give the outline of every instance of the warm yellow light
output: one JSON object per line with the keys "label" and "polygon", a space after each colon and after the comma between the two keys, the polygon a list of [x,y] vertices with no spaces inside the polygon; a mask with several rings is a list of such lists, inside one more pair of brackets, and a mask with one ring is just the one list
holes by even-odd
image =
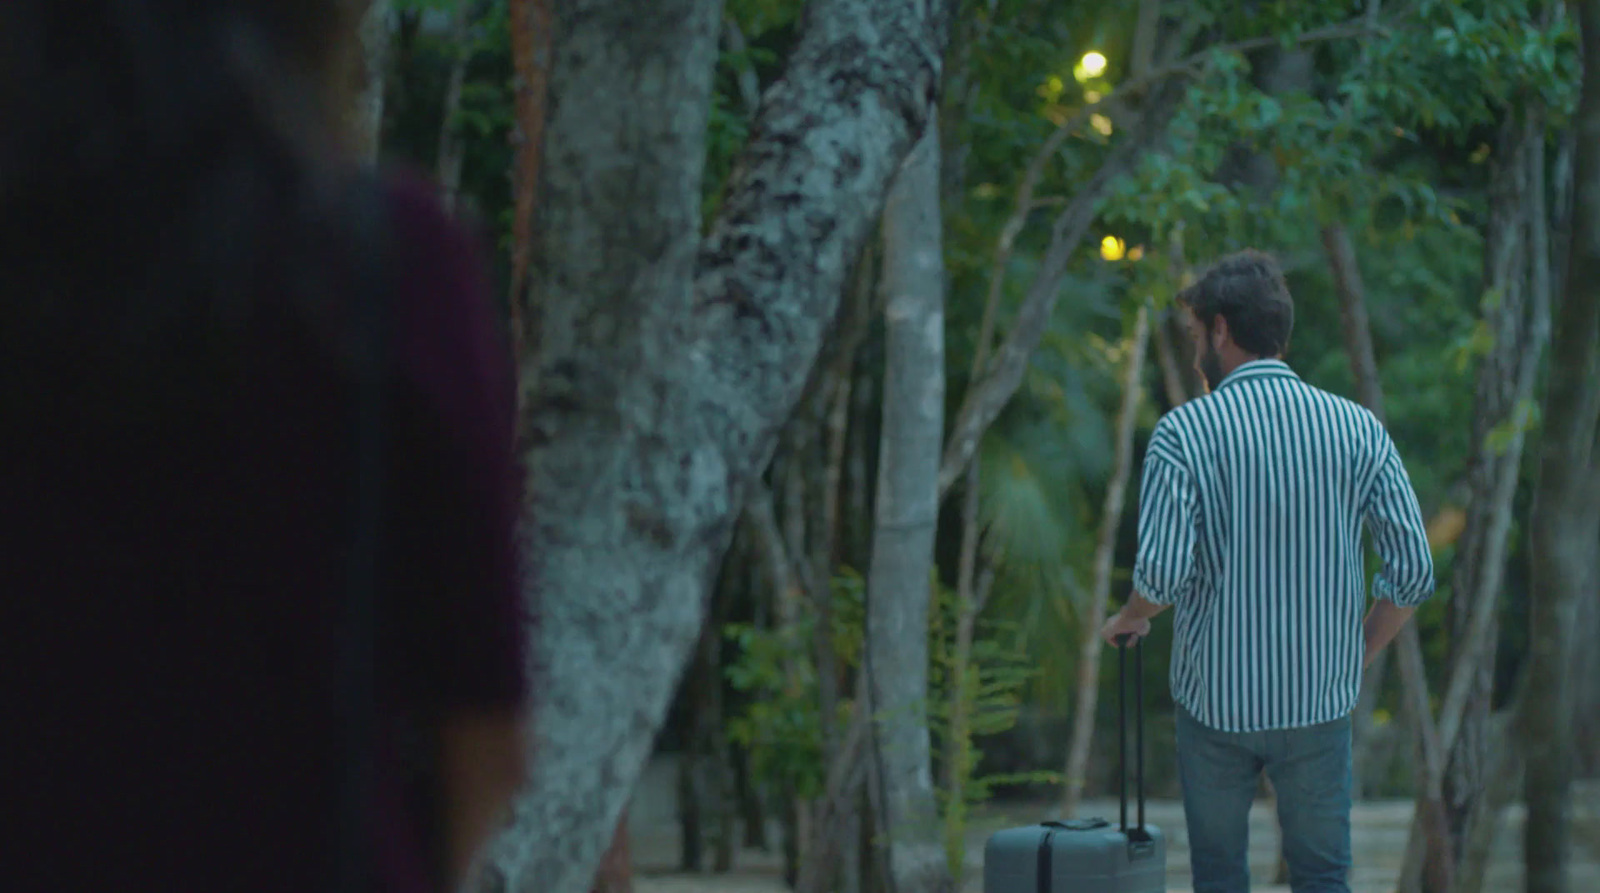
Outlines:
{"label": "warm yellow light", "polygon": [[1091,78],[1102,76],[1107,66],[1106,57],[1097,51],[1092,51],[1084,55],[1081,63],[1085,73]]}
{"label": "warm yellow light", "polygon": [[1106,116],[1099,114],[1092,114],[1090,118],[1091,126],[1102,135],[1109,136],[1113,133],[1113,126],[1111,120]]}
{"label": "warm yellow light", "polygon": [[1136,262],[1142,259],[1145,253],[1144,246],[1138,245],[1128,250],[1127,255],[1128,260]]}
{"label": "warm yellow light", "polygon": [[1103,259],[1107,261],[1116,261],[1122,259],[1125,253],[1125,244],[1123,240],[1114,236],[1108,235],[1102,239],[1100,251]]}

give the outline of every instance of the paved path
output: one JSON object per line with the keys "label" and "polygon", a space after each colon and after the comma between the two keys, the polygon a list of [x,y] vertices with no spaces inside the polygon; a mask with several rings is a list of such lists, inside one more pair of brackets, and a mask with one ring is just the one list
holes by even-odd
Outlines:
{"label": "paved path", "polygon": [[[679,835],[675,814],[674,771],[669,760],[657,760],[646,774],[630,816],[637,893],[779,893],[786,890],[781,879],[781,856],[776,852],[743,851],[737,855],[735,870],[727,874],[678,874]],[[1368,801],[1357,805],[1353,814],[1353,847],[1356,857],[1350,880],[1352,893],[1392,893],[1402,862],[1412,808],[1410,801]],[[1007,804],[978,812],[968,833],[967,875],[962,893],[980,893],[983,840],[996,828],[1032,822],[1052,816],[1050,804]],[[1169,836],[1168,893],[1192,893],[1187,844],[1180,803],[1158,800],[1148,805],[1148,818]],[[1254,893],[1288,893],[1288,887],[1271,885],[1279,837],[1270,805],[1259,802],[1251,815],[1251,863]],[[1511,893],[1522,890],[1521,852],[1522,812],[1517,808],[1510,811],[1494,850],[1486,893]],[[1600,891],[1600,840],[1586,839],[1575,844],[1572,891]],[[1593,836],[1600,833],[1600,786],[1589,782],[1574,799]],[[1083,814],[1116,818],[1116,801],[1092,800],[1085,803]],[[768,839],[779,841],[775,826]]]}

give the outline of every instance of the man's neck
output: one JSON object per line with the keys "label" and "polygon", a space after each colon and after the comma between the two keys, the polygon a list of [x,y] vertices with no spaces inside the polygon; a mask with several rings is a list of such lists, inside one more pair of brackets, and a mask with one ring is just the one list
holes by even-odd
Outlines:
{"label": "man's neck", "polygon": [[1230,356],[1224,358],[1223,374],[1224,378],[1246,364],[1264,359],[1272,359],[1272,357],[1264,357],[1239,351]]}

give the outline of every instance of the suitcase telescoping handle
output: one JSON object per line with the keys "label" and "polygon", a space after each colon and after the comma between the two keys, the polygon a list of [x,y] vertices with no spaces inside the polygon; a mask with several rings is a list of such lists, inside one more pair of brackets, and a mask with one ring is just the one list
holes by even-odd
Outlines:
{"label": "suitcase telescoping handle", "polygon": [[1135,781],[1137,808],[1137,835],[1130,835],[1130,841],[1135,836],[1143,837],[1145,824],[1144,751],[1144,734],[1142,637],[1128,635],[1119,650],[1118,704],[1120,825],[1125,834],[1129,831],[1127,779],[1127,696],[1128,668],[1127,652],[1133,649],[1135,665],[1133,680],[1135,692]]}

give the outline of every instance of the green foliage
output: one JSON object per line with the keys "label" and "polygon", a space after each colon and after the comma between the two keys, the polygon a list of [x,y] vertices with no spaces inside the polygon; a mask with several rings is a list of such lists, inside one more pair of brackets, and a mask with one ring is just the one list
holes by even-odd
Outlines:
{"label": "green foliage", "polygon": [[[722,632],[737,648],[738,657],[724,668],[730,687],[748,696],[743,712],[728,719],[727,730],[730,739],[749,750],[753,774],[760,780],[808,799],[823,793],[826,774],[817,681],[812,646],[816,615],[806,610],[793,624],[765,630],[750,624],[729,624]],[[854,572],[845,568],[833,581],[832,641],[842,669],[859,667],[864,638],[864,581]],[[853,702],[842,698],[834,726],[840,727],[849,720]]]}
{"label": "green foliage", "polygon": [[977,773],[982,754],[975,739],[1002,733],[1015,726],[1025,689],[1039,669],[1020,644],[1023,635],[1017,623],[987,622],[971,643],[969,652],[964,655],[958,645],[960,618],[964,608],[956,592],[933,581],[933,609],[930,613],[929,721],[933,741],[945,762],[946,778],[953,768],[960,785],[959,794],[942,786],[939,798],[950,870],[955,877],[963,877],[966,829],[971,807],[988,800],[995,785],[1058,782],[1056,773],[1034,772],[981,775]]}

